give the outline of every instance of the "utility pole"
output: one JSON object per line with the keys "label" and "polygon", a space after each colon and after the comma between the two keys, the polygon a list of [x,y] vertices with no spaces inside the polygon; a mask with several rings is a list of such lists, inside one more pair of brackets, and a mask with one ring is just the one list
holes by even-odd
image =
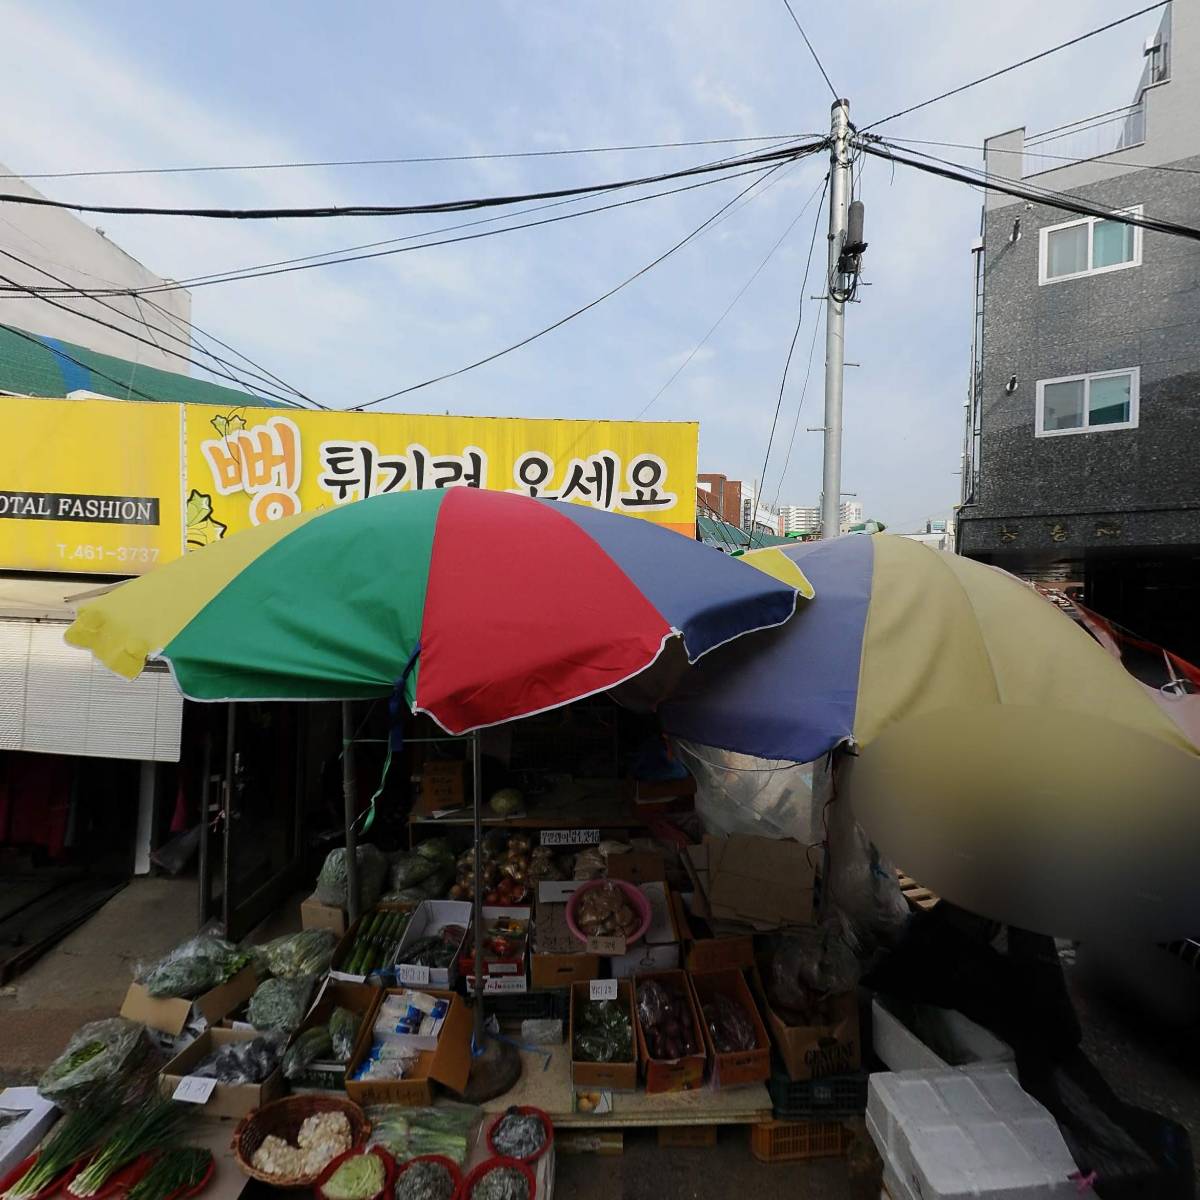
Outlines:
{"label": "utility pole", "polygon": [[844,320],[847,292],[842,288],[843,256],[846,246],[851,192],[849,100],[839,99],[832,106],[829,195],[830,199],[826,293],[827,306],[824,441],[820,537],[824,539],[839,536],[840,530],[842,411],[844,362]]}

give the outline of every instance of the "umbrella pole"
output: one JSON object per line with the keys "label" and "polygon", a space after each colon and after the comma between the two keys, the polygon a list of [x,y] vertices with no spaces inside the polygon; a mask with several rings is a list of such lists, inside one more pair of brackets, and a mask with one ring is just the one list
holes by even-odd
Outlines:
{"label": "umbrella pole", "polygon": [[475,989],[474,1041],[477,1048],[482,1048],[484,1041],[483,993],[484,979],[483,965],[484,939],[482,916],[482,779],[480,734],[476,731],[471,736],[473,804],[474,888],[473,893],[474,951]]}
{"label": "umbrella pole", "polygon": [[354,727],[351,701],[345,700],[341,704],[343,749],[342,755],[348,918],[348,923],[353,923],[360,915],[359,877],[357,867],[357,840],[356,836],[357,798],[354,746]]}

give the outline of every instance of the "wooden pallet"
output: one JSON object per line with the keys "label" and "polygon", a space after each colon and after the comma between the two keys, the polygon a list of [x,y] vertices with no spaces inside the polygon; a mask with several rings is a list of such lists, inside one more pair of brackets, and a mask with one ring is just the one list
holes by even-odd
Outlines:
{"label": "wooden pallet", "polygon": [[903,873],[897,871],[901,891],[905,898],[912,907],[928,911],[936,906],[940,900],[938,896]]}

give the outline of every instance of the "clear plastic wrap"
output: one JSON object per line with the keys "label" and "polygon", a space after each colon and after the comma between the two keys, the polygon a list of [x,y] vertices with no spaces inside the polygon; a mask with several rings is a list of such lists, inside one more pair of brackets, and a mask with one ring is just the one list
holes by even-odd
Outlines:
{"label": "clear plastic wrap", "polygon": [[67,1111],[83,1106],[99,1093],[107,1093],[122,1101],[136,1100],[153,1088],[162,1058],[144,1025],[119,1017],[84,1024],[72,1035],[65,1048],[39,1080],[38,1093]]}
{"label": "clear plastic wrap", "polygon": [[491,1141],[497,1153],[505,1157],[525,1160],[536,1156],[546,1144],[546,1130],[542,1119],[534,1114],[522,1113],[514,1108],[509,1110],[497,1120],[491,1131]]}
{"label": "clear plastic wrap", "polygon": [[779,939],[772,956],[769,983],[772,1002],[778,1007],[803,1013],[813,1007],[826,995],[849,992],[856,987],[861,974],[860,963],[840,932],[827,927],[810,927],[791,932]]}
{"label": "clear plastic wrap", "polygon": [[338,936],[329,929],[309,929],[280,937],[253,949],[253,953],[265,969],[265,974],[282,979],[302,979],[326,974],[330,968],[332,957],[338,943]]}
{"label": "clear plastic wrap", "polygon": [[577,1025],[574,1042],[574,1053],[577,1060],[595,1062],[629,1062],[633,1057],[633,1035],[629,1014],[618,1001],[599,1000],[582,1003],[577,1010]]}
{"label": "clear plastic wrap", "polygon": [[722,993],[717,993],[703,1007],[704,1019],[716,1050],[720,1053],[729,1053],[754,1049],[757,1043],[755,1028],[749,1016],[739,1003]]}
{"label": "clear plastic wrap", "polygon": [[135,977],[153,997],[193,999],[225,982],[250,960],[250,956],[232,943],[216,936],[201,934],[188,939],[156,962],[136,964]]}
{"label": "clear plastic wrap", "polygon": [[394,855],[391,870],[391,886],[394,891],[400,891],[417,886],[434,874],[439,871],[441,864],[437,859],[425,856],[415,851]]}
{"label": "clear plastic wrap", "polygon": [[[291,1057],[291,1051],[284,1055],[285,1037],[278,1034],[264,1034],[247,1041],[226,1044],[199,1064],[189,1073],[197,1076],[216,1079],[222,1085],[256,1084],[265,1082],[281,1063]],[[318,1056],[314,1055],[304,1062],[304,1066]]]}
{"label": "clear plastic wrap", "polygon": [[462,1166],[466,1159],[472,1135],[482,1113],[478,1106],[458,1103],[443,1103],[434,1108],[412,1108],[393,1105],[372,1106],[365,1112],[372,1127],[369,1145],[382,1145],[400,1162],[429,1154],[439,1154]]}
{"label": "clear plastic wrap", "polygon": [[258,1030],[277,1031],[287,1033],[294,1031],[300,1024],[305,1016],[315,981],[312,977],[298,980],[278,978],[269,979],[260,984],[250,999],[247,1010],[247,1020]]}
{"label": "clear plastic wrap", "polygon": [[[374,845],[364,844],[356,848],[355,859],[358,869],[360,906],[365,911],[376,905],[383,890],[388,872],[388,859]],[[314,894],[320,903],[343,908],[348,907],[348,887],[345,848],[336,848],[329,853],[318,877]]]}
{"label": "clear plastic wrap", "polygon": [[333,1056],[336,1061],[348,1063],[358,1036],[361,1018],[351,1011],[339,1006],[332,1013],[328,1026]]}

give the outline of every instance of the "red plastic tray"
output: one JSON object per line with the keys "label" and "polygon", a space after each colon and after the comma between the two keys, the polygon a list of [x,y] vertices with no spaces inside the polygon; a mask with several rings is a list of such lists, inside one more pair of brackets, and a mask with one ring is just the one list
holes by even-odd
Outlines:
{"label": "red plastic tray", "polygon": [[91,1155],[77,1162],[64,1179],[62,1187],[63,1193],[70,1200],[106,1200],[110,1197],[125,1193],[145,1174],[153,1160],[154,1155],[146,1154],[139,1157],[116,1172],[110,1178],[107,1183],[91,1196],[86,1198],[78,1197],[71,1189],[71,1185],[75,1179],[90,1163],[95,1156]]}
{"label": "red plastic tray", "polygon": [[210,1154],[209,1165],[201,1179],[189,1187],[181,1188],[170,1194],[165,1200],[185,1200],[202,1192],[209,1184],[215,1171],[216,1162],[215,1157]]}
{"label": "red plastic tray", "polygon": [[[381,1146],[375,1146],[365,1152],[379,1157],[383,1163],[385,1175],[383,1187],[369,1200],[390,1200],[396,1171],[396,1164],[392,1155]],[[317,1200],[324,1200],[323,1187],[342,1163],[349,1158],[365,1153],[361,1148],[353,1148],[332,1159],[313,1186],[313,1193]]]}
{"label": "red plastic tray", "polygon": [[499,1167],[505,1167],[515,1169],[525,1177],[529,1187],[528,1200],[536,1200],[536,1179],[533,1171],[527,1163],[520,1160],[496,1156],[486,1160],[475,1167],[465,1178],[457,1194],[457,1200],[471,1200],[474,1187],[487,1173]]}
{"label": "red plastic tray", "polygon": [[[0,1181],[0,1196],[5,1192],[23,1176],[28,1169],[34,1165],[39,1156],[36,1151],[19,1164]],[[58,1189],[64,1179],[72,1172],[73,1168],[68,1167],[39,1192],[28,1198],[28,1200],[41,1200],[54,1194]]]}
{"label": "red plastic tray", "polygon": [[399,1185],[400,1178],[414,1163],[429,1162],[438,1164],[446,1168],[450,1174],[454,1185],[454,1196],[458,1195],[462,1182],[462,1176],[461,1171],[457,1164],[447,1157],[439,1155],[421,1155],[413,1158],[397,1166],[394,1178],[394,1187]]}
{"label": "red plastic tray", "polygon": [[546,1136],[542,1147],[532,1155],[519,1161],[532,1164],[544,1156],[553,1145],[554,1135],[554,1127],[551,1118],[542,1110],[534,1106],[513,1106],[497,1116],[488,1127],[486,1137],[488,1146],[492,1154],[497,1157],[504,1157],[494,1143],[493,1132],[500,1121],[507,1115],[514,1112],[524,1115],[531,1115],[540,1118]]}

